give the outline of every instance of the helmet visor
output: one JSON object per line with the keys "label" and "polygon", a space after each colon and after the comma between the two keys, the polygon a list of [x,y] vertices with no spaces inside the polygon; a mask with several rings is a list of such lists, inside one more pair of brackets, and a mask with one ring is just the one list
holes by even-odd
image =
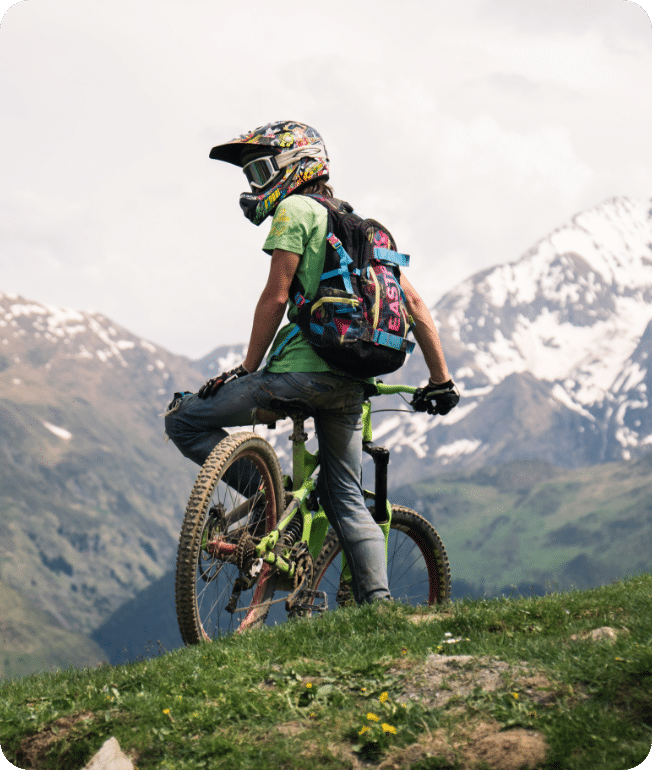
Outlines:
{"label": "helmet visor", "polygon": [[260,157],[253,160],[243,166],[243,170],[246,177],[252,190],[262,189],[271,183],[281,172],[273,155],[265,157]]}

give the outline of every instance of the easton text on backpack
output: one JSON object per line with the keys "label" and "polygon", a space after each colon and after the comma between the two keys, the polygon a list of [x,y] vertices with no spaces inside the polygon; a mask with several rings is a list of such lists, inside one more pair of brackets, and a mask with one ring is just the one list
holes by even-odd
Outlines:
{"label": "easton text on backpack", "polygon": [[390,232],[377,221],[360,217],[348,203],[310,194],[313,199],[326,207],[328,214],[327,244],[324,269],[316,295],[310,300],[296,276],[290,290],[290,298],[298,309],[296,334],[301,328],[317,353],[330,365],[348,374],[365,378],[390,373],[402,366],[408,353],[414,349],[414,343],[406,339],[413,322],[407,312],[404,293],[400,285],[400,267],[409,265],[409,255],[398,253]]}

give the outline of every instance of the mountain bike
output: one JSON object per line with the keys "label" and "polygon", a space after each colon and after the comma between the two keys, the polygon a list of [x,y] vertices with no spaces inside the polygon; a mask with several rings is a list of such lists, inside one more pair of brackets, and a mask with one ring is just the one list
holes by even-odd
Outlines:
{"label": "mountain bike", "polygon": [[[233,433],[219,443],[204,463],[190,496],[181,531],[177,555],[175,597],[179,627],[185,644],[197,644],[233,631],[239,632],[263,625],[269,618],[308,616],[352,603],[351,576],[336,534],[330,527],[315,492],[319,453],[306,450],[305,420],[310,416],[303,403],[293,401],[272,403],[272,410],[292,419],[292,476],[283,475],[276,452],[268,441],[250,430]],[[363,448],[374,459],[375,491],[363,491],[368,508],[386,537],[389,586],[393,598],[414,605],[434,605],[449,601],[451,589],[450,565],[445,548],[435,529],[422,516],[406,507],[391,504],[387,499],[388,449],[373,444],[370,400],[362,403]],[[412,386],[376,383],[373,396],[416,392]]]}

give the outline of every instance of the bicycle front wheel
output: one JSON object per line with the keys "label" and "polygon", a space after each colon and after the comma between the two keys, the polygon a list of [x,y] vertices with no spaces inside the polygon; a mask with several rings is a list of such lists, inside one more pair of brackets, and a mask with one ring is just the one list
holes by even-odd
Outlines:
{"label": "bicycle front wheel", "polygon": [[[443,542],[434,528],[421,516],[409,508],[393,505],[387,552],[387,565],[389,586],[392,598],[415,606],[440,604],[449,601],[451,590],[450,565]],[[312,588],[327,593],[329,607],[335,607],[347,602],[350,595],[345,586],[340,584],[341,561],[341,547],[335,532],[330,530],[315,564],[315,575]]]}
{"label": "bicycle front wheel", "polygon": [[259,565],[258,576],[244,575],[242,569],[243,562],[251,558],[251,546],[276,526],[278,513],[283,504],[283,487],[278,459],[271,445],[253,432],[240,432],[228,436],[217,445],[204,464],[191,493],[181,531],[177,556],[175,593],[177,617],[182,638],[186,645],[207,641],[231,631],[260,626],[265,622],[274,591],[276,578],[268,564]]}

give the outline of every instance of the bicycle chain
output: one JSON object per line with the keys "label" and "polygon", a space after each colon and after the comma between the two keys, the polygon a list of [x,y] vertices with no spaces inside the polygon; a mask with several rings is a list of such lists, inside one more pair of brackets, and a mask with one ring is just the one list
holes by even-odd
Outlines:
{"label": "bicycle chain", "polygon": [[[301,595],[304,591],[309,592],[308,586],[312,584],[314,573],[314,562],[305,542],[298,542],[292,549],[291,558],[296,564],[294,579],[294,589],[291,595],[259,604],[256,608],[266,608],[282,602],[286,602],[286,611],[291,615],[305,608],[301,606]],[[249,611],[251,606],[230,609],[231,614],[236,614]],[[244,539],[244,535],[239,542],[237,552],[240,548],[240,542]]]}
{"label": "bicycle chain", "polygon": [[312,585],[314,570],[314,562],[307,546],[305,542],[301,541],[294,545],[291,552],[292,560],[296,563],[294,578],[294,589],[291,595],[286,599],[286,610],[290,618],[298,614],[301,614],[303,608],[300,600],[303,590]]}

